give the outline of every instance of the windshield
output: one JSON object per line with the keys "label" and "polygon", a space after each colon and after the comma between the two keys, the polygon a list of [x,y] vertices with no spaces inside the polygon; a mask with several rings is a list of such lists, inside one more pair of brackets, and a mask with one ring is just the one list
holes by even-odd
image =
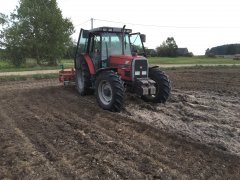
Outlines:
{"label": "windshield", "polygon": [[[102,36],[102,59],[107,59],[109,56],[114,55],[122,55],[122,33],[103,33]],[[130,47],[129,38],[128,34],[125,34],[124,37],[124,54],[127,55],[131,55],[131,51]]]}
{"label": "windshield", "polygon": [[131,44],[132,52],[137,54],[139,55],[143,55],[145,54],[141,38],[139,33],[134,33],[136,34],[131,34],[130,36],[130,40]]}

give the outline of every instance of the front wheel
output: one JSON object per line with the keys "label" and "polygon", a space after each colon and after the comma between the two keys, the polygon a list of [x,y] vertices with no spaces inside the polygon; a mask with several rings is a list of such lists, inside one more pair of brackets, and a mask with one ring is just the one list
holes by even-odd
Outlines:
{"label": "front wheel", "polygon": [[104,71],[99,74],[96,80],[95,92],[97,100],[98,103],[101,108],[115,112],[120,112],[123,106],[124,90],[123,82],[122,81],[118,75],[115,72],[111,71]]}
{"label": "front wheel", "polygon": [[142,96],[142,99],[147,102],[160,103],[165,103],[169,97],[170,95],[171,89],[170,80],[169,80],[167,75],[162,71],[158,68],[151,68],[153,69],[149,69],[149,78],[150,78],[155,81],[156,93],[157,94],[153,95]]}

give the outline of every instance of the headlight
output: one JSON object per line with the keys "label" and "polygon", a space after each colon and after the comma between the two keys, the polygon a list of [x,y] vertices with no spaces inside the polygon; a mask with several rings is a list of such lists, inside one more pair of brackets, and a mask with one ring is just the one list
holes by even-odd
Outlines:
{"label": "headlight", "polygon": [[142,75],[147,75],[147,71],[142,71]]}
{"label": "headlight", "polygon": [[135,71],[135,75],[140,75],[140,71]]}

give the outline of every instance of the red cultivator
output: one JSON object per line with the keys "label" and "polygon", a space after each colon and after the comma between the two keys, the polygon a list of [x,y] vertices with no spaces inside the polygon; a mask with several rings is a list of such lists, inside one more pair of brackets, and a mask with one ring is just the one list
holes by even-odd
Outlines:
{"label": "red cultivator", "polygon": [[75,71],[72,67],[72,69],[63,69],[60,71],[59,72],[59,81],[65,85],[63,86],[72,85],[70,84],[75,84]]}

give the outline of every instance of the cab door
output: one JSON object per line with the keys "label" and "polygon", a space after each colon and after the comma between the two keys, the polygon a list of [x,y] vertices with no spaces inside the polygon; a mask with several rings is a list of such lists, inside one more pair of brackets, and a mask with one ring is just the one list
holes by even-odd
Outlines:
{"label": "cab door", "polygon": [[89,51],[89,55],[94,65],[95,70],[99,69],[101,64],[101,36],[98,34],[90,34],[90,42]]}
{"label": "cab door", "polygon": [[78,59],[86,53],[87,53],[88,45],[89,35],[89,31],[87,30],[81,29],[79,35],[78,41],[77,43],[77,47],[75,55],[74,64],[76,69],[78,62],[77,64],[77,59]]}

